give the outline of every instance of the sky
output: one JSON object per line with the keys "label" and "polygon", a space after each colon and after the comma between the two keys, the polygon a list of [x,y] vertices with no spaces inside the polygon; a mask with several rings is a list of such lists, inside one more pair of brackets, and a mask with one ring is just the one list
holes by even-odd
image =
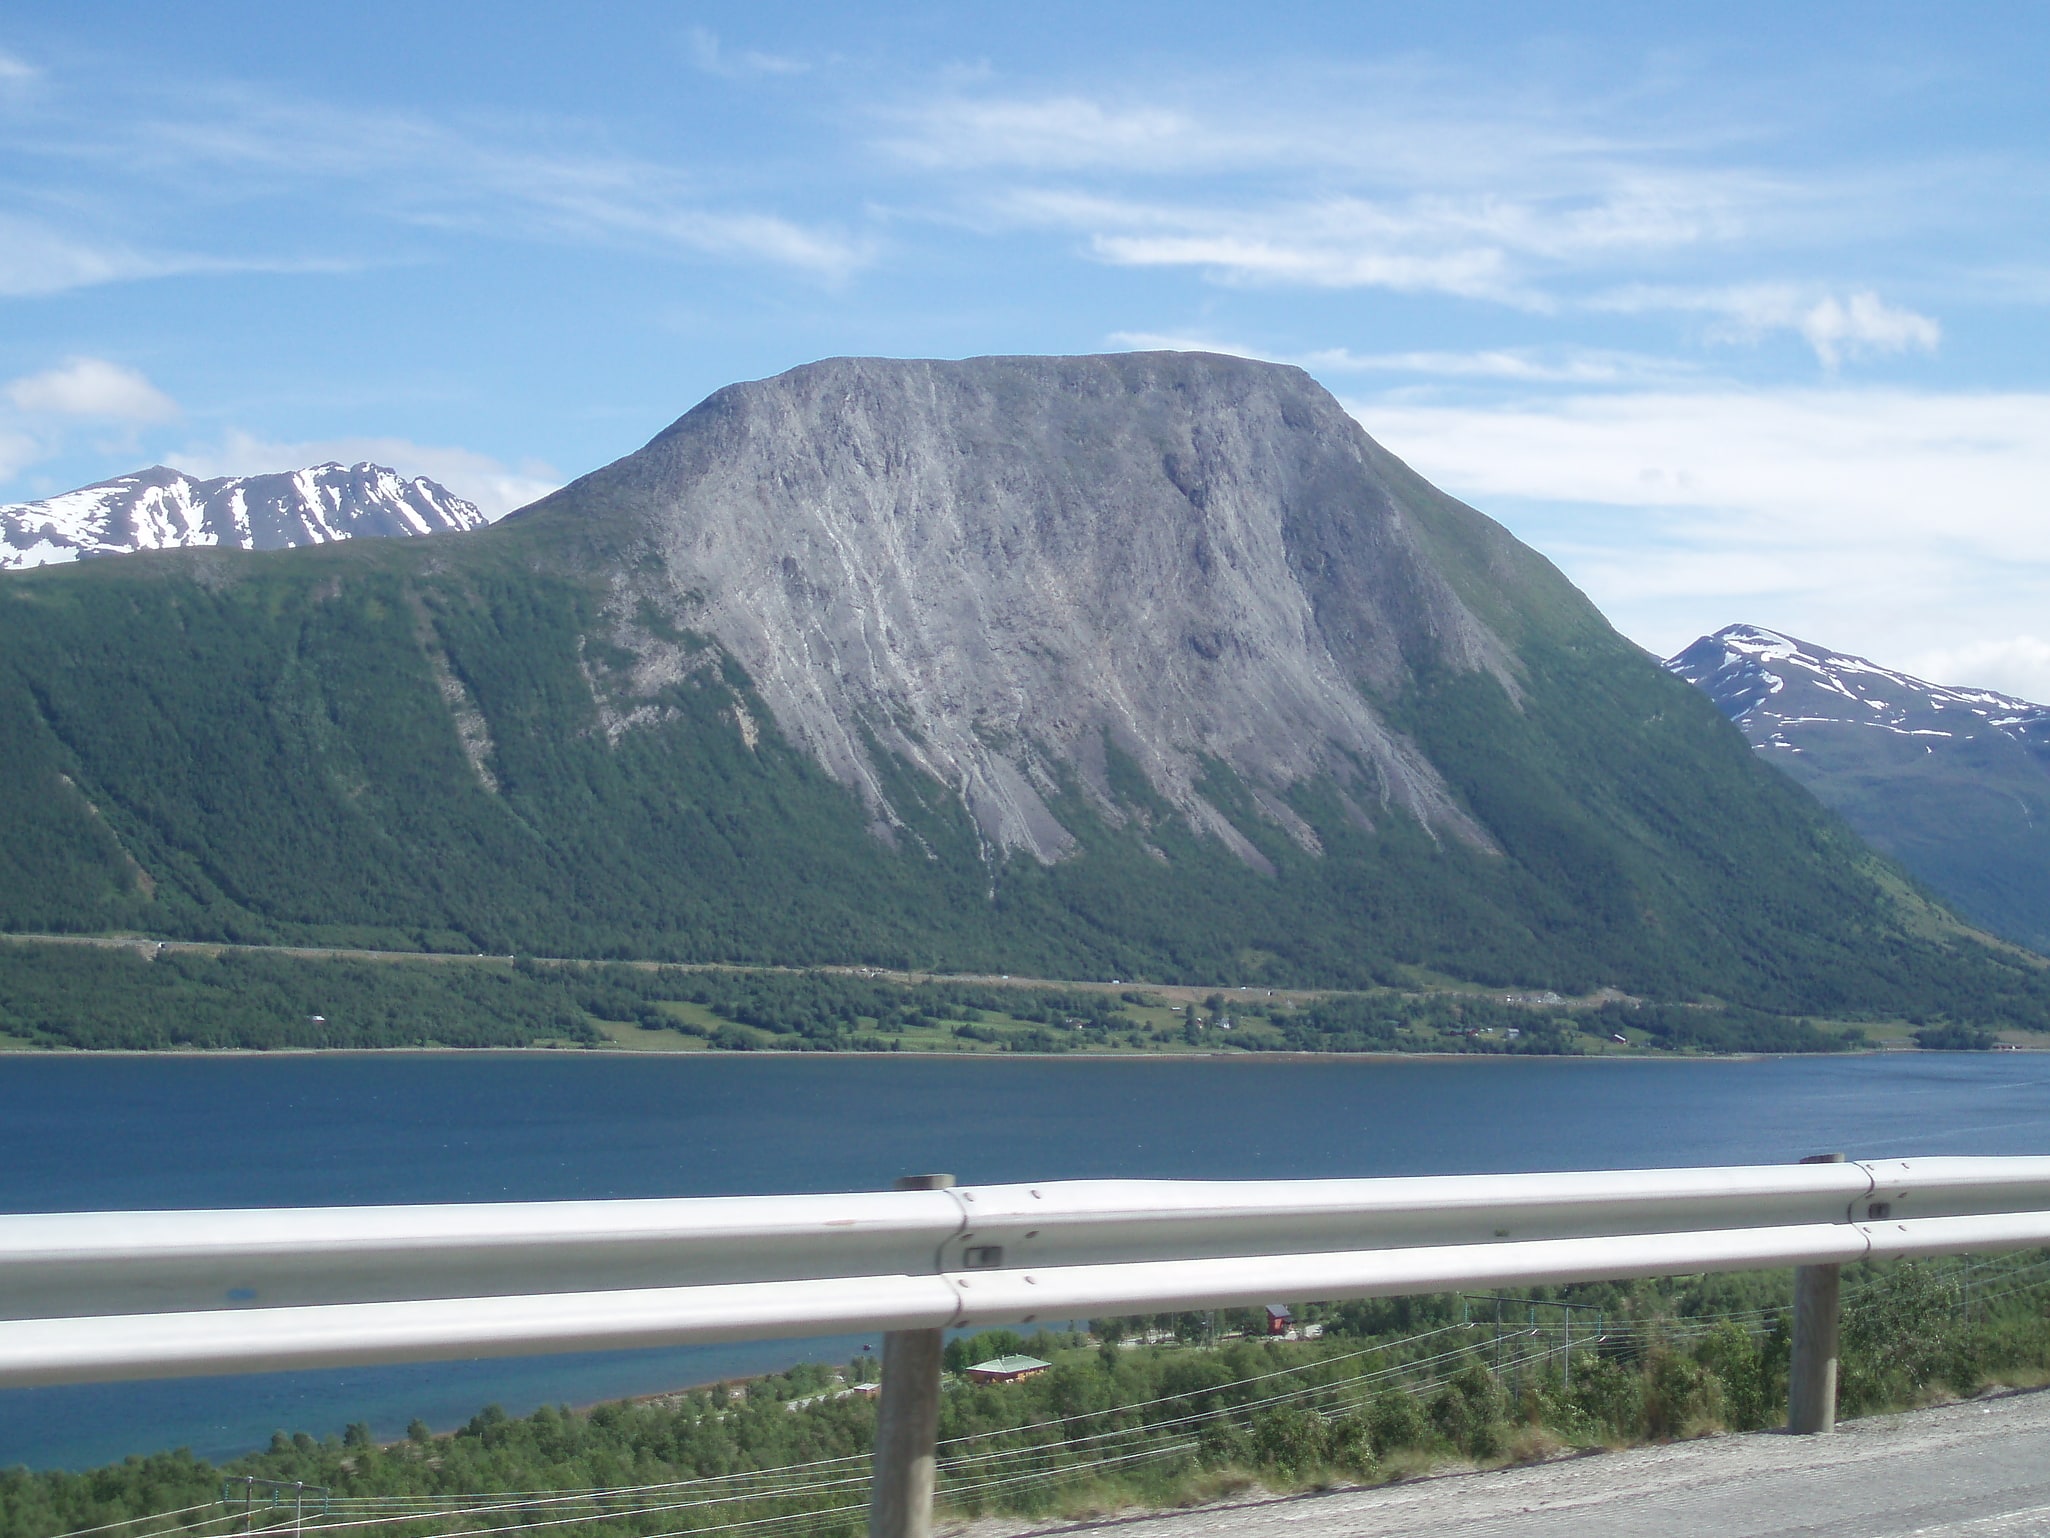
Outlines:
{"label": "sky", "polygon": [[158,462],[213,476],[367,458],[440,480],[497,515],[632,450],[719,386],[832,355],[948,356],[1199,347],[1300,364],[1381,442],[1552,558],[1629,637],[1662,656],[1730,622],[1754,622],[1937,679],[2050,701],[2050,20],[2041,4],[1839,5],[1115,4],[540,4],[12,3],[0,16],[0,502],[25,501]]}

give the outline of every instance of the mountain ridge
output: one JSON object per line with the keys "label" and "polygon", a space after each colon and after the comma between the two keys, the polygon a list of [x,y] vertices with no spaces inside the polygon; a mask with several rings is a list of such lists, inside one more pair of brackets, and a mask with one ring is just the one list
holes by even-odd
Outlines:
{"label": "mountain ridge", "polygon": [[274,553],[194,552],[9,575],[0,585],[0,772],[25,791],[0,807],[0,927],[784,964],[853,963],[1051,976],[1353,986],[1432,978],[1728,1002],[1785,1013],[1898,1009],[2050,1021],[2037,970],[1989,952],[1791,783],[1767,771],[1710,702],[1621,637],[1544,558],[1399,464],[1300,371],[1212,356],[1151,354],[1103,359],[835,360],[718,393],[643,448],[498,525],[447,541],[366,541]]}
{"label": "mountain ridge", "polygon": [[409,479],[369,461],[347,466],[330,461],[304,469],[237,477],[199,478],[161,464],[33,502],[0,505],[0,570],[22,569],[135,551],[196,547],[268,550],[371,536],[402,536],[476,529],[488,521],[477,507],[423,476]]}
{"label": "mountain ridge", "polygon": [[1993,691],[1941,685],[1763,627],[1739,624],[1700,639],[1665,663],[1668,670],[1701,688],[1767,758],[1844,816],[1861,835],[1892,856],[1977,924],[2037,951],[2050,951],[2050,707]]}

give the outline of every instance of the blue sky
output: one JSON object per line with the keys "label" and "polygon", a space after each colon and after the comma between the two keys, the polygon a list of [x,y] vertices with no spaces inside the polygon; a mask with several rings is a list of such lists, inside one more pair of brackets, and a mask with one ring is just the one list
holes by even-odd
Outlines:
{"label": "blue sky", "polygon": [[0,501],[27,500],[159,460],[218,474],[366,456],[439,478],[497,512],[634,448],[717,386],[837,353],[943,356],[1197,345],[1302,363],[1391,448],[1552,556],[1628,634],[1660,653],[1742,618],[1957,682],[2050,696],[2050,15],[2036,5],[1647,7],[1640,5],[598,5],[16,4],[0,17]]}

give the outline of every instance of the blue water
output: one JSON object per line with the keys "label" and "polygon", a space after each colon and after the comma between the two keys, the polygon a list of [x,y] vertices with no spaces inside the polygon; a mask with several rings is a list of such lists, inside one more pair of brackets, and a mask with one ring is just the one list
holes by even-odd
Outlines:
{"label": "blue water", "polygon": [[[1856,1156],[2050,1152],[2050,1055],[1925,1055],[1713,1061],[1513,1059],[1300,1061],[405,1054],[226,1058],[0,1057],[0,1212],[692,1195],[886,1188],[897,1174],[945,1169],[970,1182],[1101,1176],[1214,1177],[1354,1176],[1783,1161],[1838,1148]],[[80,1467],[174,1445],[219,1458],[263,1444],[275,1428],[326,1435],[357,1419],[392,1437],[415,1415],[444,1428],[494,1401],[517,1413],[544,1402],[586,1403],[854,1353],[866,1342],[852,1339],[0,1392],[0,1464]]]}

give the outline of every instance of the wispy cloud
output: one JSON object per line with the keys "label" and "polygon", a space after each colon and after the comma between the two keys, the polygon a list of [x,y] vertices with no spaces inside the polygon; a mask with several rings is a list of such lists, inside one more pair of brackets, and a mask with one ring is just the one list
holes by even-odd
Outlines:
{"label": "wispy cloud", "polygon": [[[631,249],[728,262],[756,263],[829,281],[842,279],[874,259],[874,234],[790,217],[713,191],[691,167],[617,150],[586,125],[395,112],[277,97],[245,85],[186,83],[176,101],[144,88],[96,93],[90,102],[52,92],[14,148],[20,184],[57,188],[91,167],[89,198],[46,196],[40,220],[18,217],[0,231],[0,295],[29,295],[182,273],[330,269],[393,259],[391,241],[374,237],[380,226],[462,230],[491,238]],[[192,207],[296,205],[319,199],[323,232],[317,251],[289,244],[299,219],[277,219],[274,251],[220,255],[177,250]],[[360,255],[336,255],[335,228]],[[337,225],[337,206],[346,206],[353,221]]]}
{"label": "wispy cloud", "polygon": [[1490,301],[1537,313],[1570,313],[1597,295],[1650,297],[1653,274],[1688,273],[1693,285],[1667,284],[1663,309],[1683,309],[1683,291],[1736,326],[1796,331],[1831,370],[1853,359],[1935,346],[1936,322],[1839,281],[1702,285],[1700,271],[1771,265],[1803,274],[1874,223],[1910,167],[1880,176],[1837,168],[1797,173],[1760,123],[1675,125],[1620,88],[1568,96],[1475,87],[1411,60],[1408,68],[1293,70],[1287,99],[1242,75],[1039,93],[955,87],[886,115],[876,145],[886,155],[954,186],[964,216],[994,231],[1028,227],[1072,232],[1083,256],[1117,267],[1188,270],[1235,287],[1379,290]]}
{"label": "wispy cloud", "polygon": [[1297,204],[1245,207],[1177,204],[1068,191],[1029,188],[990,201],[991,212],[1014,223],[1078,231],[1095,259],[1123,267],[1194,267],[1222,281],[1247,285],[1290,285],[1332,289],[1373,288],[1489,299],[1529,309],[1548,309],[1551,301],[1520,274],[1503,210],[1425,200],[1393,205],[1345,195]]}
{"label": "wispy cloud", "polygon": [[1597,385],[1671,382],[1698,372],[1685,362],[1620,351],[1580,348],[1499,348],[1464,351],[1419,351],[1364,353],[1338,346],[1291,352],[1262,349],[1194,334],[1118,331],[1107,337],[1112,346],[1131,349],[1211,352],[1294,364],[1319,375],[1380,373],[1435,378],[1535,384]]}
{"label": "wispy cloud", "polygon": [[1892,659],[1897,665],[1916,676],[1957,687],[1987,688],[2039,702],[2050,702],[2050,643],[2037,634],[2026,633],[1923,648]]}
{"label": "wispy cloud", "polygon": [[46,457],[47,450],[42,442],[32,435],[12,427],[0,426],[0,484],[4,484],[33,464]]}
{"label": "wispy cloud", "polygon": [[331,273],[355,270],[363,264],[327,255],[273,257],[223,256],[175,250],[142,250],[118,238],[57,232],[41,221],[0,217],[0,298],[34,298],[108,284],[184,276],[262,273]]}
{"label": "wispy cloud", "polygon": [[5,484],[32,466],[60,457],[83,432],[105,439],[113,428],[112,440],[98,446],[108,452],[125,456],[136,451],[136,429],[177,418],[179,405],[137,369],[99,358],[77,357],[51,368],[0,383],[0,484]]}
{"label": "wispy cloud", "polygon": [[410,476],[427,476],[475,504],[493,520],[558,488],[563,480],[550,466],[534,461],[511,467],[490,456],[460,447],[421,444],[399,437],[356,437],[284,442],[263,439],[241,431],[230,431],[217,444],[193,446],[165,457],[167,464],[203,478],[268,473],[332,461],[349,464],[367,461],[381,464]]}
{"label": "wispy cloud", "polygon": [[1191,112],[1168,106],[1113,104],[1073,94],[1033,98],[952,96],[889,113],[881,147],[902,160],[933,169],[962,170],[1005,168],[1037,172],[1101,169],[1142,172],[1236,169],[1273,158],[1288,136],[1216,127]]}
{"label": "wispy cloud", "polygon": [[4,387],[5,398],[18,410],[26,413],[138,423],[162,422],[178,416],[178,405],[137,370],[101,359],[82,356],[53,369],[15,379]]}
{"label": "wispy cloud", "polygon": [[1097,259],[1119,265],[1196,267],[1228,281],[1333,288],[1372,287],[1492,299],[1529,309],[1549,309],[1555,302],[1541,284],[1559,272],[1594,268],[1731,241],[1743,224],[1726,177],[1687,178],[1636,172],[1595,188],[1478,189],[1393,188],[1280,199],[1266,193],[1186,201],[1087,188],[1038,185],[981,194],[982,205],[993,220],[1079,231]]}
{"label": "wispy cloud", "polygon": [[[1371,432],[1435,482],[1510,521],[1551,555],[1626,632],[1662,653],[1738,618],[1774,624],[1821,642],[1897,661],[1932,655],[1977,633],[2031,635],[2040,628],[2041,594],[2050,582],[2050,524],[2042,516],[2042,487],[2050,482],[2050,397],[2039,393],[1957,393],[1841,388],[1750,390],[1728,388],[1583,394],[1504,407],[1354,401],[1353,410]],[[2050,698],[2050,672],[2029,685]]]}
{"label": "wispy cloud", "polygon": [[794,75],[808,72],[811,66],[803,60],[749,49],[728,50],[713,30],[697,25],[688,33],[688,45],[693,62],[702,72],[728,78],[739,78],[758,75]]}
{"label": "wispy cloud", "polygon": [[534,147],[512,128],[446,122],[407,113],[366,114],[337,108],[266,100],[241,90],[224,90],[204,121],[156,119],[141,128],[154,154],[172,174],[200,178],[226,169],[249,176],[254,193],[281,179],[301,187],[319,183],[360,188],[366,209],[421,225],[580,244],[630,244],[731,260],[763,261],[826,278],[842,278],[872,259],[873,237],[715,203],[693,175],[672,165],[599,149],[582,152]]}
{"label": "wispy cloud", "polygon": [[0,87],[23,85],[38,80],[42,73],[21,59],[5,51],[0,51]]}
{"label": "wispy cloud", "polygon": [[1635,285],[1594,299],[1590,308],[1627,313],[1667,311],[1707,313],[1721,322],[1710,330],[1713,340],[1753,341],[1780,330],[1799,334],[1826,368],[1833,370],[1849,359],[1913,350],[1934,352],[1943,335],[1938,321],[1904,307],[1890,305],[1869,289],[1840,294],[1780,282],[1699,289]]}
{"label": "wispy cloud", "polygon": [[35,221],[0,217],[0,297],[29,297],[56,293],[92,285],[160,275],[177,269],[175,259],[149,257],[118,244],[104,244],[60,234]]}

